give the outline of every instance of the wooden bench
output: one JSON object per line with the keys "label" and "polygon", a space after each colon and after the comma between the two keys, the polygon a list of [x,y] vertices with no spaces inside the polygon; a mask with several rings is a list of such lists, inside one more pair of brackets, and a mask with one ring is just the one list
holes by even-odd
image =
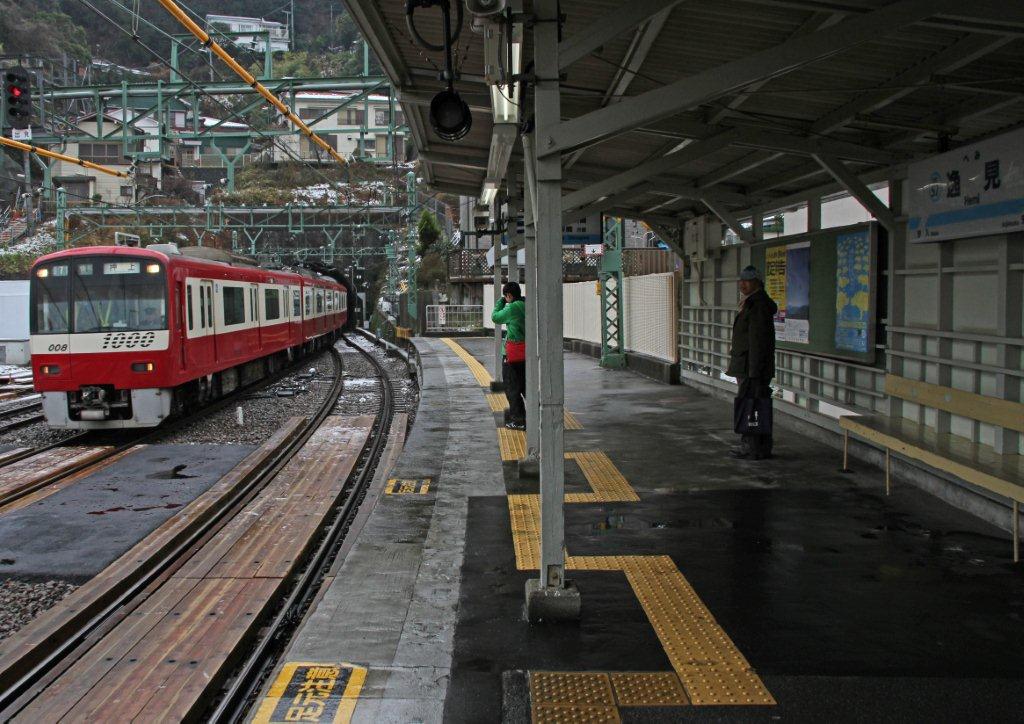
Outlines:
{"label": "wooden bench", "polygon": [[[897,453],[953,475],[967,482],[1008,498],[1012,512],[1013,560],[1020,561],[1019,505],[1024,501],[1024,458],[1016,453],[999,454],[990,446],[972,442],[955,435],[938,433],[932,428],[905,419],[883,415],[865,416],[842,416],[839,421],[844,433],[843,469],[847,469],[850,432],[884,448],[886,453],[885,482],[887,495],[891,490],[891,453]],[[975,394],[937,385],[890,375],[886,377],[885,392],[892,397],[966,418],[1019,432],[1024,432],[1024,404]]]}

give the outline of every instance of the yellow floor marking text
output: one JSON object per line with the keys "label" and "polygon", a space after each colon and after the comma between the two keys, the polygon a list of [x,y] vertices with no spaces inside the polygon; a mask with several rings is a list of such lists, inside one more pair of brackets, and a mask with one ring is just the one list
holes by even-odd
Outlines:
{"label": "yellow floor marking text", "polygon": [[280,722],[319,722],[337,724],[345,724],[350,721],[367,673],[366,668],[344,663],[289,662],[285,664],[253,718],[254,724],[276,724]]}

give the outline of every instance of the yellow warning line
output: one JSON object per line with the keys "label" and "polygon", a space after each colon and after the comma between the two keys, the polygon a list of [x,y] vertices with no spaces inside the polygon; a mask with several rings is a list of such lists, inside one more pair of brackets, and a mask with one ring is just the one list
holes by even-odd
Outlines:
{"label": "yellow warning line", "polygon": [[502,461],[508,462],[520,460],[526,457],[526,436],[524,431],[520,430],[515,430],[502,427],[498,429],[499,448]]}
{"label": "yellow warning line", "polygon": [[[776,701],[669,556],[573,556],[566,554],[566,570],[612,571],[624,573],[655,631],[675,671],[644,674],[585,672],[531,672],[532,717],[534,722],[620,722],[618,706],[684,705],[688,701],[700,705],[773,705]],[[640,498],[604,452],[594,451],[566,453],[566,459],[577,461],[593,492],[566,494],[566,503],[637,502]],[[511,494],[507,497],[517,570],[538,570],[540,563],[540,497],[534,494]],[[525,432],[501,428],[497,429],[502,460],[517,460],[525,456]],[[489,385],[490,377],[482,365],[458,344],[446,338],[445,342],[468,366],[482,386]],[[492,411],[505,409],[500,395],[487,395]],[[565,412],[565,428],[580,424],[571,413]],[[685,691],[680,693],[674,683],[676,676]]]}
{"label": "yellow warning line", "polygon": [[[347,724],[351,719],[367,674],[366,668],[346,663],[324,663],[290,662],[285,664],[260,705],[253,719],[254,724],[273,724],[292,721],[329,722],[336,724]],[[342,674],[346,670],[349,675],[343,691],[336,691]],[[332,711],[334,716],[324,716]]]}
{"label": "yellow warning line", "polygon": [[483,387],[489,387],[492,380],[491,376],[484,366],[459,344],[450,338],[442,338],[442,341],[457,355],[463,360],[479,384]]}
{"label": "yellow warning line", "polygon": [[582,430],[583,426],[572,412],[566,410],[564,413],[564,428],[567,430]]}
{"label": "yellow warning line", "polygon": [[570,493],[565,495],[565,503],[622,502],[639,502],[640,498],[634,490],[605,453],[597,451],[587,452],[566,452],[565,458],[574,461],[578,464],[592,489],[592,493]]}
{"label": "yellow warning line", "polygon": [[486,396],[489,406],[493,412],[500,412],[509,408],[508,400],[503,393],[487,393]]}

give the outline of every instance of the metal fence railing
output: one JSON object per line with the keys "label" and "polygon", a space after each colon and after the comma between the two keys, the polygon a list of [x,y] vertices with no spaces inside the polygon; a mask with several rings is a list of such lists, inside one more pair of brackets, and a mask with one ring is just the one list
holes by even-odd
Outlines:
{"label": "metal fence railing", "polygon": [[483,305],[426,305],[426,332],[467,332],[483,329]]}

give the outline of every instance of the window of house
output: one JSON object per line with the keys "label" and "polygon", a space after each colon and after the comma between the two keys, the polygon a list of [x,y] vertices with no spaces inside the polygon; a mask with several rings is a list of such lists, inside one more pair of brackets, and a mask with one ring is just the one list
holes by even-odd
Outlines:
{"label": "window of house", "polygon": [[133,187],[129,185],[125,186],[120,186],[120,196],[124,198],[131,198],[133,194]]}
{"label": "window of house", "polygon": [[123,163],[122,147],[120,143],[100,143],[84,142],[79,144],[79,156],[81,159],[100,164],[114,164]]}
{"label": "window of house", "polygon": [[265,314],[264,319],[268,321],[278,320],[281,316],[281,310],[279,289],[265,289],[264,294]]}
{"label": "window of house", "polygon": [[339,112],[338,117],[338,121],[339,125],[360,126],[364,125],[364,110],[360,109],[348,108]]}
{"label": "window of house", "polygon": [[365,153],[371,153],[376,152],[377,148],[377,141],[376,137],[366,137],[363,141],[363,149]]}
{"label": "window of house", "polygon": [[245,323],[245,298],[244,289],[239,287],[231,287],[225,286],[223,289],[223,305],[224,321],[225,325],[230,325]]}
{"label": "window of house", "polygon": [[378,108],[374,110],[374,125],[377,127],[383,127],[388,125],[389,119],[389,112],[387,108]]}
{"label": "window of house", "polygon": [[308,107],[300,108],[298,114],[300,119],[307,120],[316,119],[326,112],[328,109],[324,107],[315,107]]}

